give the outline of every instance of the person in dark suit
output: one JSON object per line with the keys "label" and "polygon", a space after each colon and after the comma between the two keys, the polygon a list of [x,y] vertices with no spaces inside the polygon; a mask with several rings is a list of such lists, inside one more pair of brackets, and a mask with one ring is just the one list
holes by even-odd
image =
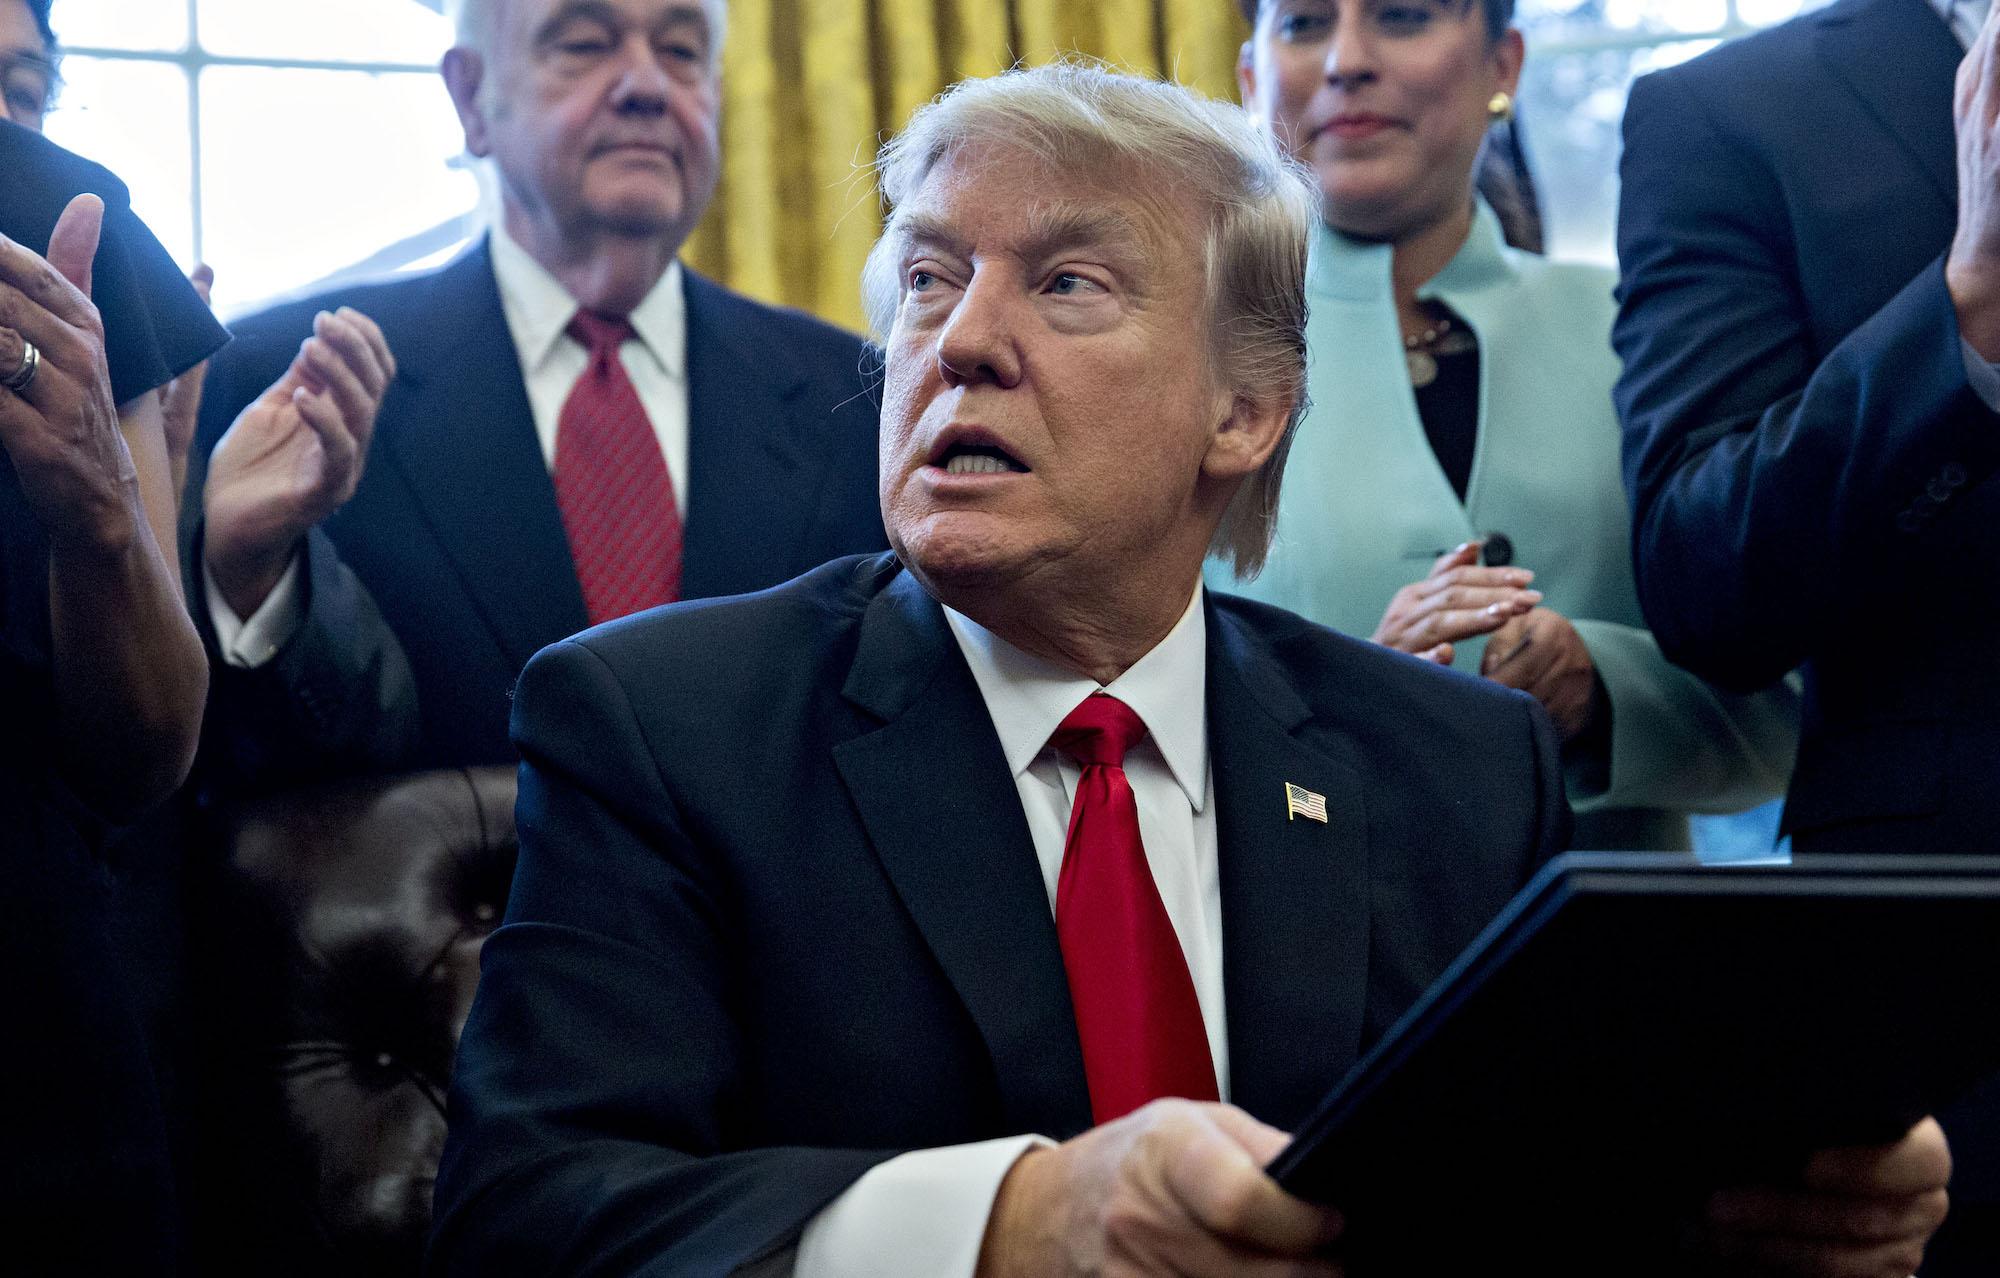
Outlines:
{"label": "person in dark suit", "polygon": [[[210,371],[196,456],[208,454],[198,555],[219,679],[208,748],[236,776],[269,782],[327,770],[508,762],[507,693],[532,652],[595,621],[670,599],[735,593],[773,585],[832,557],[885,546],[874,498],[875,407],[859,339],[806,316],[741,298],[685,269],[674,256],[714,193],[723,8],[719,0],[639,0],[599,6],[544,0],[466,0],[443,70],[473,154],[494,161],[501,214],[491,233],[443,270],[281,305],[236,326],[236,341]],[[361,314],[378,322],[395,367],[377,414],[364,385],[352,388],[340,420],[307,421],[266,390],[294,363],[301,338],[356,322]],[[334,377],[302,362],[301,378]]]}
{"label": "person in dark suit", "polygon": [[[1668,657],[1725,687],[1748,691],[1804,666],[1803,734],[1783,820],[1797,853],[2000,851],[2000,669],[1986,658],[2000,598],[1972,567],[2000,552],[2000,374],[2000,167],[1990,141],[2000,74],[1994,63],[1995,28],[1961,6],[1917,0],[1845,0],[1636,82],[1627,105],[1619,233],[1621,309],[1613,336],[1625,369],[1618,385],[1640,602]],[[1955,1235],[1985,1239],[1962,1273],[2000,1269],[2000,1084],[1947,1121],[1959,1159],[1954,1215],[1939,1243],[1935,1272],[1954,1272]]]}
{"label": "person in dark suit", "polygon": [[[430,1261],[435,1273],[993,1274],[1276,1271],[1333,1275],[1339,1215],[1288,1197],[1260,1170],[1324,1092],[1568,833],[1560,770],[1548,721],[1528,697],[1349,639],[1267,606],[1204,593],[1200,570],[1211,550],[1254,572],[1268,547],[1285,449],[1301,404],[1310,187],[1242,113],[1179,88],[1070,64],[967,82],[918,114],[879,166],[894,215],[866,273],[871,312],[886,340],[881,499],[895,553],[837,561],[772,592],[660,610],[593,630],[538,654],[522,676],[513,726],[523,754],[518,875],[460,1046]],[[1744,1233],[1797,1251],[1799,1272],[1833,1274],[1861,1248],[1831,1237],[1872,1207],[1898,1223],[1875,1240],[1911,1266],[1942,1205],[1943,1145],[1931,1123],[1891,1149],[1842,1154],[1850,1200],[1780,1194],[1809,1224],[1779,1240],[1768,1206],[1750,1205]]]}

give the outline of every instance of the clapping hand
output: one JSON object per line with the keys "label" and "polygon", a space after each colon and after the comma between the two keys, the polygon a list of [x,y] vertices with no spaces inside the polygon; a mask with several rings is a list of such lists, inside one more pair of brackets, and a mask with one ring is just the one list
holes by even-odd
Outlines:
{"label": "clapping hand", "polygon": [[1515,567],[1486,567],[1478,565],[1480,542],[1466,542],[1439,557],[1425,578],[1402,588],[1392,599],[1373,637],[1373,641],[1445,665],[1453,663],[1455,642],[1494,631],[1533,608],[1543,598],[1540,592],[1528,588],[1535,574]]}
{"label": "clapping hand", "polygon": [[212,579],[238,617],[249,617],[279,581],[301,537],[351,497],[360,480],[376,416],[397,366],[375,322],[351,308],[315,316],[314,330],[285,374],[242,413],[214,449],[205,489],[205,561]]}
{"label": "clapping hand", "polygon": [[136,469],[122,433],[107,369],[102,321],[89,296],[91,268],[102,224],[103,204],[94,194],[72,199],[52,233],[46,260],[13,241],[0,238],[0,375],[27,374],[18,390],[0,390],[0,442],[12,460],[24,496],[53,544],[118,554],[129,548],[144,517],[139,501]]}
{"label": "clapping hand", "polygon": [[1537,607],[1510,619],[1495,631],[1483,654],[1480,673],[1493,681],[1527,692],[1542,704],[1557,728],[1562,742],[1569,742],[1589,728],[1602,709],[1594,663],[1579,633],[1567,618],[1547,608]]}

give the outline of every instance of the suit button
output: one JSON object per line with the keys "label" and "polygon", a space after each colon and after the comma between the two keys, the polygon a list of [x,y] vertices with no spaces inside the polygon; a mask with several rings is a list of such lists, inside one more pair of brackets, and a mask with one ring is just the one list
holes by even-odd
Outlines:
{"label": "suit button", "polygon": [[1896,517],[1895,524],[1899,531],[1908,534],[1916,534],[1921,528],[1923,523],[1914,509],[1909,509],[1902,512]]}
{"label": "suit button", "polygon": [[1954,487],[1947,482],[1942,473],[1932,478],[1927,484],[1926,493],[1929,499],[1935,503],[1943,503],[1949,500],[1954,492]]}
{"label": "suit button", "polygon": [[1949,462],[1939,471],[1939,476],[1948,487],[1955,489],[1963,486],[1969,481],[1969,475],[1966,469],[1962,464],[1955,462]]}
{"label": "suit button", "polygon": [[1490,532],[1484,535],[1481,556],[1484,565],[1492,567],[1503,567],[1512,564],[1514,556],[1514,548],[1510,538],[1506,534],[1499,532]]}

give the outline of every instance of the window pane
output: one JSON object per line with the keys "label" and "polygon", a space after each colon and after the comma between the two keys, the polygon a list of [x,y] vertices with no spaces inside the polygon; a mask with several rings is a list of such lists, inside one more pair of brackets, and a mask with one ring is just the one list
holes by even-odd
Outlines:
{"label": "window pane", "polygon": [[1728,0],[1520,0],[1516,21],[1540,43],[1595,40],[1628,35],[1707,33],[1718,31],[1728,23]]}
{"label": "window pane", "polygon": [[1527,148],[1539,190],[1550,257],[1613,264],[1620,126],[1629,83],[1639,74],[1681,61],[1715,46],[1712,41],[1683,41],[1645,48],[1529,57],[1524,66],[1520,104]]}
{"label": "window pane", "polygon": [[59,40],[67,46],[156,51],[184,50],[188,40],[187,0],[56,0],[51,9],[51,25]]}
{"label": "window pane", "polygon": [[213,67],[201,75],[205,252],[217,271],[217,308],[232,311],[255,299],[290,291],[369,258],[385,247],[466,214],[477,201],[476,183],[470,172],[449,165],[462,152],[462,135],[438,75]]}
{"label": "window pane", "polygon": [[200,39],[207,51],[229,56],[351,62],[386,62],[434,65],[450,43],[450,20],[413,0],[200,0]]}
{"label": "window pane", "polygon": [[98,59],[71,55],[64,62],[65,87],[45,125],[50,139],[113,170],[130,188],[134,209],[185,268],[191,267],[194,251],[190,187],[189,106],[186,74],[175,65],[125,59]]}

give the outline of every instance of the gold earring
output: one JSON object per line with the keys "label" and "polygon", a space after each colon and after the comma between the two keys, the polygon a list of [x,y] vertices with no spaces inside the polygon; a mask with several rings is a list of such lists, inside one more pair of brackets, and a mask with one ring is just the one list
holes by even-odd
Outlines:
{"label": "gold earring", "polygon": [[1510,119],[1513,112],[1513,100],[1510,94],[1504,91],[1494,93],[1487,106],[1488,114],[1494,122]]}

